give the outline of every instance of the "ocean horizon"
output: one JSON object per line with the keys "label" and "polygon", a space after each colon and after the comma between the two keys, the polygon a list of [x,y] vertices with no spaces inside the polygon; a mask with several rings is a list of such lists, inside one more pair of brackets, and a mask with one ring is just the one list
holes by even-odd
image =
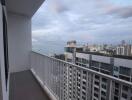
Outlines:
{"label": "ocean horizon", "polygon": [[32,50],[42,54],[49,55],[51,56],[55,54],[64,54],[64,47],[66,46],[66,42],[60,42],[62,43],[58,42],[54,42],[50,41],[51,42],[44,41],[46,42],[36,43],[32,43]]}

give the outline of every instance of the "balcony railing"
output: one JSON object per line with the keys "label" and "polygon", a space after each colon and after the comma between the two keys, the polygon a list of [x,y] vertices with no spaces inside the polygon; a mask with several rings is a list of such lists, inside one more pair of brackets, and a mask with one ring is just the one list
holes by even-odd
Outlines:
{"label": "balcony railing", "polygon": [[[117,100],[121,100],[122,98],[127,98],[122,100],[132,100],[129,98],[132,98],[132,83],[127,81],[122,80],[109,75],[104,74],[93,70],[91,69],[81,67],[77,65],[60,60],[44,55],[34,52],[32,52],[31,55],[31,65],[32,69],[40,80],[41,85],[45,86],[49,90],[51,94],[53,94],[56,99],[59,100],[92,100],[97,99],[102,100],[116,100],[114,98],[118,98]],[[121,94],[125,94],[125,97],[123,95]]]}

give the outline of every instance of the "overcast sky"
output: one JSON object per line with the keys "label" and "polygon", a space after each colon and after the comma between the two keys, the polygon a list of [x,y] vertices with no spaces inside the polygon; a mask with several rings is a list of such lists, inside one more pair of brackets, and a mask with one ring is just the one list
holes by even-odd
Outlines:
{"label": "overcast sky", "polygon": [[40,38],[45,40],[48,41],[62,41],[75,40],[84,42],[99,43],[117,43],[121,41],[122,40],[128,40],[126,41],[132,40],[132,0],[46,0],[39,10],[38,11],[34,16],[32,20],[33,26],[32,25],[33,35],[33,40],[34,42],[39,40]]}

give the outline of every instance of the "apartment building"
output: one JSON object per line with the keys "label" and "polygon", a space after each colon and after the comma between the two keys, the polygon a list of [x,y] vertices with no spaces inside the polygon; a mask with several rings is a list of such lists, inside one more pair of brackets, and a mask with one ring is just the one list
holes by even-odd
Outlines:
{"label": "apartment building", "polygon": [[116,54],[119,55],[132,56],[132,51],[131,53],[132,49],[132,45],[126,44],[128,45],[120,45],[116,47]]}
{"label": "apartment building", "polygon": [[[78,96],[78,100],[131,100],[132,98],[132,86],[130,89],[126,84],[122,84],[124,81],[132,83],[132,57],[124,56],[110,56],[97,53],[93,52],[90,52],[76,51],[75,56],[68,59],[71,59],[75,57],[75,64],[80,66],[86,69],[90,69],[96,71],[97,73],[101,73],[104,75],[93,75],[92,73],[88,73],[84,71],[79,71],[79,69],[74,69],[76,68],[71,69],[69,77],[71,78],[72,76],[73,80],[69,81],[69,86],[70,85],[71,87],[73,86],[77,88],[70,88],[69,87],[69,91],[71,91],[70,98],[73,98],[70,100],[73,100],[74,95],[76,95]],[[116,79],[123,81],[121,83],[117,83],[116,80],[110,81],[109,78],[111,78],[112,76],[115,80]],[[111,76],[108,78],[104,77],[106,76]],[[88,97],[87,96],[87,95],[92,95]],[[75,85],[74,82],[75,81],[76,81],[76,83]],[[73,84],[70,84],[70,83],[73,83]],[[76,92],[73,91],[78,91]],[[74,79],[78,79],[76,80]]]}
{"label": "apartment building", "polygon": [[75,55],[76,51],[83,51],[83,49],[86,49],[82,46],[77,46],[77,45],[76,41],[72,40],[74,41],[69,41],[67,42],[67,46],[65,48],[65,53],[64,51],[65,59],[66,61],[70,62],[75,63]]}

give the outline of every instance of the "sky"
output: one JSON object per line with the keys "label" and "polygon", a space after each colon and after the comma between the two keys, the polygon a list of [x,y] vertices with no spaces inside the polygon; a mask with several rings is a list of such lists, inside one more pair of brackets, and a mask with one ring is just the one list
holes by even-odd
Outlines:
{"label": "sky", "polygon": [[60,41],[61,44],[61,41],[76,40],[81,42],[84,43],[84,42],[89,43],[118,43],[122,40],[124,40],[128,41],[132,43],[132,0],[46,0],[37,12],[32,19],[32,28],[33,32],[32,33],[33,39],[33,43],[37,42],[48,41]]}

